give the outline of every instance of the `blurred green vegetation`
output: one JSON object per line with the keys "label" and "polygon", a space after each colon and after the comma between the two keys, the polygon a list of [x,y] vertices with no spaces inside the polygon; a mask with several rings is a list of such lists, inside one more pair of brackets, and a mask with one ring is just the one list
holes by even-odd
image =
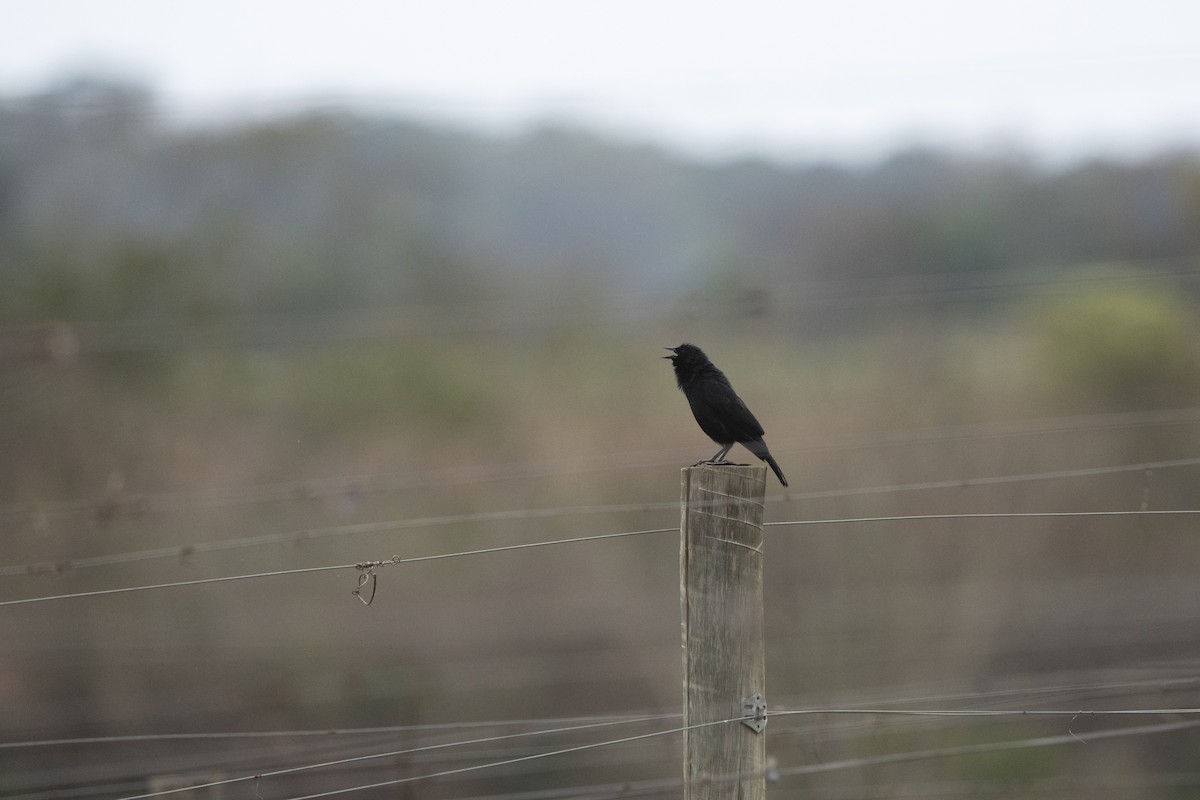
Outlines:
{"label": "blurred green vegetation", "polygon": [[[1131,468],[1198,456],[1197,286],[1200,162],[1193,152],[1050,168],[1017,153],[965,156],[917,150],[865,167],[697,162],[560,128],[495,139],[404,122],[325,113],[202,131],[158,125],[151,97],[124,88],[69,86],[0,105],[0,500],[1,600],[420,555],[677,525],[678,468],[712,453],[675,386],[661,348],[690,340],[705,347],[754,410],[794,487],[769,489],[768,520],[855,520],[837,524],[771,527],[767,548],[769,704],[781,709],[876,703],[974,706],[994,702],[1084,705],[1199,705],[1194,688],[1169,682],[1195,673],[1200,555],[1188,518],[1052,518],[862,521],[864,517],[1197,508],[1195,468]],[[370,608],[354,598],[355,570],[6,608],[0,616],[0,733],[6,741],[96,734],[407,725],[675,711],[679,702],[677,540],[669,533],[384,567]],[[1051,785],[1058,796],[1093,796],[1072,778],[1178,771],[1195,737],[1182,734],[1162,748],[1110,742],[1081,750],[1011,750],[807,778],[812,793],[958,782],[984,790]],[[1015,720],[922,727],[909,720],[795,721],[780,717],[768,729],[781,766],[1048,734],[1053,725]],[[676,741],[663,741],[622,762],[621,780],[675,774]],[[581,754],[571,773],[612,781],[612,764]],[[16,756],[0,775],[34,774],[36,759]],[[1154,686],[1115,695],[1088,688],[1143,680]],[[74,752],[49,755],[63,772],[91,763]],[[522,772],[511,790],[545,788],[548,776]],[[144,754],[113,760],[134,775]],[[83,568],[77,559],[112,557],[119,563]]]}
{"label": "blurred green vegetation", "polygon": [[65,82],[37,95],[0,102],[0,322],[145,318],[209,319],[267,312],[315,314],[367,306],[404,307],[550,295],[558,286],[582,287],[597,300],[699,295],[724,304],[732,292],[750,310],[804,301],[804,331],[842,331],[871,322],[877,307],[862,297],[902,296],[935,310],[968,291],[994,300],[1014,274],[1114,259],[1145,275],[1192,269],[1200,244],[1200,157],[1183,150],[1127,162],[1093,160],[1054,168],[1018,151],[961,155],[915,147],[868,166],[696,162],[644,146],[615,143],[578,130],[550,127],[507,138],[493,138],[386,117],[324,112],[202,129],[165,125],[151,95],[134,87],[81,79]]}
{"label": "blurred green vegetation", "polygon": [[506,422],[491,385],[492,373],[473,353],[449,350],[427,343],[396,346],[392,343],[320,353],[295,364],[266,403],[285,412],[296,432],[324,438],[397,422],[441,436],[450,435],[465,439],[486,437],[487,431],[503,427]]}
{"label": "blurred green vegetation", "polygon": [[1194,405],[1197,400],[1200,342],[1195,305],[1177,292],[1155,286],[1110,286],[1085,290],[1052,303],[1043,303],[1033,324],[1042,342],[1044,361],[1058,390],[1073,395],[1079,402],[1103,409],[1157,408]]}

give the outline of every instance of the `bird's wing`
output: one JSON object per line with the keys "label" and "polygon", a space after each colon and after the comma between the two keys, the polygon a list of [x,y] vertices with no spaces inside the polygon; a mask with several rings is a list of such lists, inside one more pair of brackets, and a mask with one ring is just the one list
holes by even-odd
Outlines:
{"label": "bird's wing", "polygon": [[761,438],[764,432],[760,424],[740,397],[727,386],[714,386],[712,391],[704,391],[704,397],[714,416],[719,419],[728,432],[725,441],[749,441]]}

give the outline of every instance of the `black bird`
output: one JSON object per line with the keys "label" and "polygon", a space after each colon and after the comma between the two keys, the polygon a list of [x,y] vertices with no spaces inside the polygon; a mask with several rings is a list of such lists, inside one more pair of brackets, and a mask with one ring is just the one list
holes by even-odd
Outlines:
{"label": "black bird", "polygon": [[770,466],[783,486],[789,485],[778,464],[771,455],[763,438],[763,428],[742,400],[735,392],[726,376],[708,358],[701,349],[692,344],[684,343],[677,347],[666,348],[675,354],[663,357],[672,361],[678,386],[684,392],[696,420],[704,433],[722,447],[711,459],[697,463],[727,463],[724,458],[735,443],[740,443]]}

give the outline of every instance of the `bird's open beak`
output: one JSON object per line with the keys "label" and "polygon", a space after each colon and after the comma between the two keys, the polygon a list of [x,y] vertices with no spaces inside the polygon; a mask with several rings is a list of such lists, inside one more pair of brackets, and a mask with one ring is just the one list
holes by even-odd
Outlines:
{"label": "bird's open beak", "polygon": [[664,347],[671,352],[676,355],[664,356],[661,358],[668,359],[674,359],[677,355],[677,348],[669,347]]}

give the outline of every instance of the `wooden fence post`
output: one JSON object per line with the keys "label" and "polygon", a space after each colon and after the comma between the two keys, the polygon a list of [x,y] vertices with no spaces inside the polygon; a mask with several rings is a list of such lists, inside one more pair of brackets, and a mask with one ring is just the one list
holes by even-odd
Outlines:
{"label": "wooden fence post", "polygon": [[706,465],[682,469],[681,553],[680,557],[681,613],[684,677],[684,726],[705,725],[684,732],[684,800],[712,800],[730,798],[761,800],[765,797],[765,716],[751,726],[740,721],[714,725],[703,724],[744,717],[744,705],[766,697],[763,626],[763,537],[762,522],[766,472],[763,466]]}

